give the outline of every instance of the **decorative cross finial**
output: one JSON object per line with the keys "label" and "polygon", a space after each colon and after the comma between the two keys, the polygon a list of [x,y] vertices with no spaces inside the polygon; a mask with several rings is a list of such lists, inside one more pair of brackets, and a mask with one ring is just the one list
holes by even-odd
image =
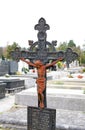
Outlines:
{"label": "decorative cross finial", "polygon": [[50,27],[47,23],[46,25],[46,22],[44,18],[40,18],[37,25],[36,24],[34,28],[36,29],[34,30],[38,30],[40,32],[47,32],[45,31],[50,29]]}

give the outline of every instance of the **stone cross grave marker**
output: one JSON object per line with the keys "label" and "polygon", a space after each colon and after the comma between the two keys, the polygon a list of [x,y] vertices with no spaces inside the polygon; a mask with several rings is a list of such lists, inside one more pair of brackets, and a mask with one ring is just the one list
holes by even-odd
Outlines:
{"label": "stone cross grave marker", "polygon": [[[55,47],[57,42],[58,41],[52,41],[51,43],[46,40],[47,36],[46,31],[50,29],[50,27],[46,22],[44,18],[40,18],[37,25],[36,24],[34,28],[38,31],[37,38],[38,36],[38,41],[34,42],[30,40],[29,39],[29,43],[30,47],[28,51],[23,51],[19,49],[21,48],[16,48],[14,52],[13,50],[11,53],[12,58],[17,61],[21,60],[25,62],[29,65],[36,68],[37,69],[37,73],[38,77],[36,80],[37,85],[38,101],[38,107],[33,107],[29,106],[28,109],[28,123],[27,121],[28,130],[55,130],[55,124],[56,116],[55,118],[56,112],[56,110],[55,109],[51,109],[47,108],[46,95],[46,82],[47,80],[46,69],[54,65],[59,61],[65,60],[69,63],[68,64],[78,56],[75,56],[75,58],[71,58],[73,57],[73,53],[75,55],[73,51],[69,48],[65,51],[67,52],[60,51],[56,51]],[[28,58],[29,60],[29,61],[27,60]],[[70,54],[68,53],[71,52]],[[70,61],[69,59],[70,57]]]}
{"label": "stone cross grave marker", "polygon": [[[16,48],[16,50],[12,52],[11,53],[13,59],[19,61],[23,57],[24,59],[28,59],[33,63],[35,61],[36,61],[40,60],[43,64],[44,66],[51,61],[53,61],[51,62],[58,60],[58,62],[61,57],[63,58],[61,59],[64,59],[64,55],[65,55],[63,51],[56,51],[55,46],[57,41],[52,41],[52,43],[51,43],[47,41],[46,42],[46,38],[47,36],[46,31],[50,29],[49,25],[47,24],[46,23],[45,19],[43,18],[41,18],[38,23],[39,24],[35,25],[35,30],[38,30],[38,36],[37,34],[38,40],[39,41],[32,43],[34,42],[30,40],[29,43],[30,47],[28,51],[22,51],[18,48]],[[44,107],[47,107],[46,98],[46,80],[47,76],[46,75],[46,71],[44,72],[45,74],[44,73],[43,83],[45,79],[45,81],[43,93]],[[39,102],[40,102],[38,99],[38,104],[39,106]],[[38,94],[38,98],[39,100],[39,96]],[[37,85],[39,82],[38,80]],[[52,63],[51,66],[53,65]],[[47,68],[49,67],[48,65]],[[39,77],[39,74],[38,75]]]}

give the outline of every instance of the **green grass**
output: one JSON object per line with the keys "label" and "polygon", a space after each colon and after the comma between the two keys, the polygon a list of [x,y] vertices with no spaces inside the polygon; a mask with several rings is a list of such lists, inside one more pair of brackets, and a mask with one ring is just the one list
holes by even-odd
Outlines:
{"label": "green grass", "polygon": [[0,126],[0,130],[11,130],[8,128],[1,128]]}
{"label": "green grass", "polygon": [[0,130],[11,130],[8,128],[3,128],[3,126],[4,125],[0,124]]}
{"label": "green grass", "polygon": [[50,81],[52,82],[47,82],[49,83],[57,85],[57,84],[60,85],[58,84],[62,85],[65,83],[61,81]]}
{"label": "green grass", "polygon": [[1,115],[3,112],[0,112]]}
{"label": "green grass", "polygon": [[54,84],[61,84],[59,85],[64,84],[63,82],[59,81],[55,81]]}
{"label": "green grass", "polygon": [[11,129],[5,128],[0,128],[0,130],[9,130]]}
{"label": "green grass", "polygon": [[83,91],[83,94],[85,94],[85,88]]}

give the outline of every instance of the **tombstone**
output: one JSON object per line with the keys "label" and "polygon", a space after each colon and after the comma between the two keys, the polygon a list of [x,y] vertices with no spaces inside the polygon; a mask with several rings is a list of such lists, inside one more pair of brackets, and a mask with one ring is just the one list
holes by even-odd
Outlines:
{"label": "tombstone", "polygon": [[5,83],[1,81],[0,82],[0,99],[5,97],[5,91],[6,83]]}
{"label": "tombstone", "polygon": [[12,61],[2,60],[0,64],[0,76],[2,76],[6,74],[15,74],[18,70],[18,63],[16,61]]}
{"label": "tombstone", "polygon": [[[29,43],[30,47],[28,51],[21,51],[20,48],[16,48],[16,50],[11,52],[11,55],[14,60],[19,61],[20,59],[29,65],[33,67],[37,68],[37,72],[38,77],[36,81],[37,85],[38,104],[38,107],[28,106],[27,109],[28,112],[27,117],[28,121],[27,122],[27,130],[55,130],[56,124],[56,109],[53,109],[47,108],[46,92],[46,88],[47,76],[46,69],[51,67],[55,65],[58,61],[61,61],[65,59],[65,57],[68,62],[68,58],[70,55],[67,57],[69,51],[67,48],[67,52],[60,51],[56,51],[55,47],[57,42],[58,41],[52,41],[52,43],[51,43],[46,40],[47,36],[46,31],[50,29],[50,27],[46,22],[44,18],[40,18],[37,25],[34,26],[35,30],[38,30],[38,35],[37,33],[38,41],[34,42],[30,40]],[[29,59],[29,61],[25,60],[28,59]],[[72,50],[71,53],[72,54],[73,54]]]}
{"label": "tombstone", "polygon": [[18,63],[15,61],[9,61],[9,74],[16,74],[16,73],[18,70]]}
{"label": "tombstone", "polygon": [[4,76],[2,75],[8,74],[8,67],[9,69],[8,61],[2,60],[0,64],[0,76]]}

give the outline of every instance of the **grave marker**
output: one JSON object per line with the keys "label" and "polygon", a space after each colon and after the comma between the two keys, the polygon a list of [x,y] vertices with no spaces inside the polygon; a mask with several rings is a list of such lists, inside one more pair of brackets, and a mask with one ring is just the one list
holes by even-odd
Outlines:
{"label": "grave marker", "polygon": [[[37,25],[34,26],[35,30],[38,30],[38,36],[37,34],[38,40],[37,42],[34,42],[30,40],[29,43],[30,47],[28,51],[22,51],[18,48],[16,48],[16,50],[12,52],[11,53],[13,59],[19,61],[20,59],[33,67],[36,67],[37,69],[37,71],[38,77],[36,81],[37,83],[38,103],[38,107],[28,107],[28,118],[27,129],[30,130],[55,130],[55,125],[56,120],[55,116],[56,114],[56,110],[51,109],[47,108],[46,95],[46,82],[47,80],[46,69],[57,63],[55,62],[61,61],[66,58],[67,62],[73,53],[73,51],[71,51],[71,55],[69,55],[68,54],[68,50],[67,48],[67,52],[60,51],[56,51],[55,47],[56,43],[56,41],[52,41],[52,43],[46,41],[47,36],[46,31],[50,29],[50,27],[46,22],[44,18],[40,18]],[[25,60],[27,59],[31,60],[29,61]],[[72,59],[73,60],[76,58]],[[68,57],[66,56],[68,55]]]}

